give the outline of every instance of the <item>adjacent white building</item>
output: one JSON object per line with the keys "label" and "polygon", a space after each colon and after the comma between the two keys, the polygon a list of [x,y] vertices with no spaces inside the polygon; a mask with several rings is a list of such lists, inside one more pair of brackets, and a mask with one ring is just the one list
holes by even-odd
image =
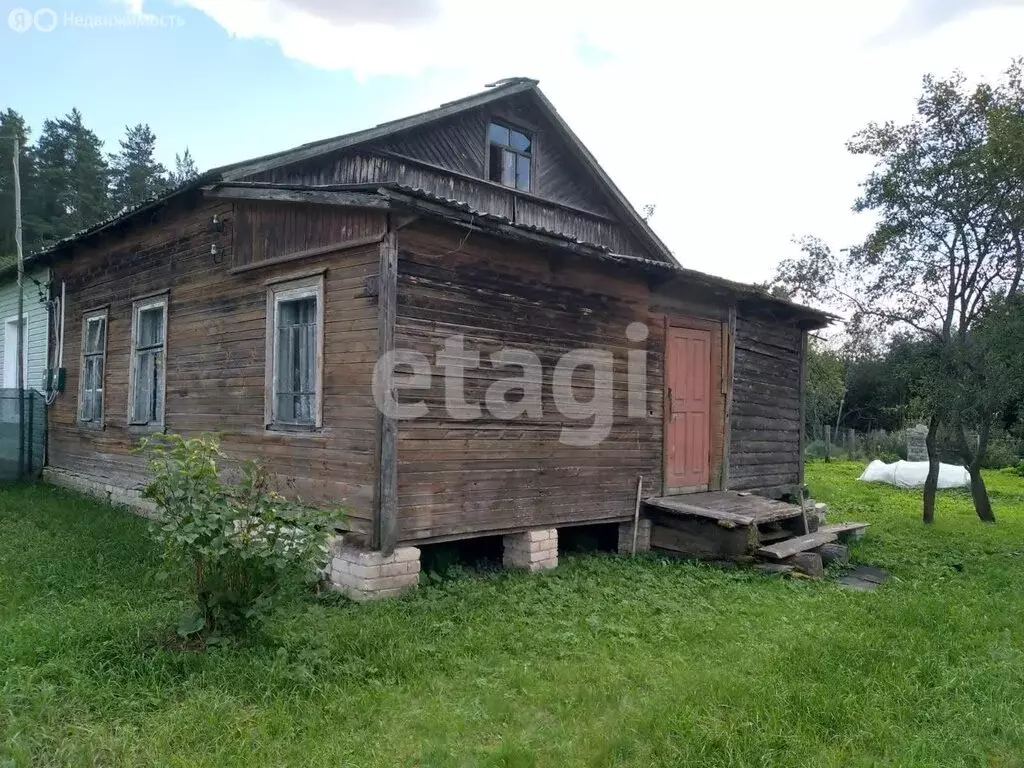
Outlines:
{"label": "adjacent white building", "polygon": [[[23,316],[25,324],[24,354],[25,358],[24,383],[26,388],[43,392],[45,375],[48,365],[49,313],[46,301],[49,295],[50,269],[34,269],[25,273],[23,292]],[[17,388],[18,284],[15,277],[12,275],[0,283],[0,321],[2,328],[0,339],[0,385],[4,388]]]}

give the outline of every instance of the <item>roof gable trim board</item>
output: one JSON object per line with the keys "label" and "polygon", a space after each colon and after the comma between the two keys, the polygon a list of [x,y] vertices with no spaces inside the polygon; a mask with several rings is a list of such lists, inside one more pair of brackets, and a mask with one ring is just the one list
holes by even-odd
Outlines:
{"label": "roof gable trim board", "polygon": [[254,186],[212,185],[203,188],[204,194],[208,197],[237,200],[257,200],[292,203],[318,204],[359,208],[388,209],[390,205],[386,198],[372,192],[335,189],[320,189],[273,186]]}
{"label": "roof gable trim board", "polygon": [[621,208],[627,220],[632,222],[639,236],[653,245],[655,250],[669,262],[681,267],[680,262],[640,215],[599,164],[595,158],[562,118],[555,107],[538,88],[534,88],[533,93],[552,120],[584,162],[595,174]]}
{"label": "roof gable trim board", "polygon": [[473,182],[510,194],[558,208],[573,213],[582,214],[612,222],[615,220],[610,216],[550,198],[546,198],[525,190],[514,189],[486,178],[476,177],[468,174],[443,167],[430,162],[389,150],[366,148],[359,151],[371,155],[385,157]]}

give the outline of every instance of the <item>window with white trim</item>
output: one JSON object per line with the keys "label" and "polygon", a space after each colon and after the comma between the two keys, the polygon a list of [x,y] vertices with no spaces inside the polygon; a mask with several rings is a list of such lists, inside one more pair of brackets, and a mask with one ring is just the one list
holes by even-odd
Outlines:
{"label": "window with white trim", "polygon": [[106,310],[88,314],[83,317],[82,350],[79,405],[79,420],[84,423],[99,425],[103,424],[105,362],[107,342],[107,326],[108,318]]}
{"label": "window with white trim", "polygon": [[129,424],[139,426],[163,426],[164,418],[167,296],[134,302],[133,313],[129,408]]}
{"label": "window with white trim", "polygon": [[270,286],[268,293],[267,326],[267,384],[266,423],[268,427],[312,429],[322,426],[323,291],[323,278],[321,274]]}

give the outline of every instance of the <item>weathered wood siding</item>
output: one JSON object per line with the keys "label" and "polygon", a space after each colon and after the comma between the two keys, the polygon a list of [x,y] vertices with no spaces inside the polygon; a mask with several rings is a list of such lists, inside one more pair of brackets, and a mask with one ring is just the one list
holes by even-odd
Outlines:
{"label": "weathered wood siding", "polygon": [[605,216],[611,216],[613,209],[601,193],[590,171],[578,160],[550,122],[536,109],[530,96],[520,95],[413,130],[386,139],[368,146],[370,150],[379,150],[422,160],[437,166],[481,179],[487,177],[488,125],[491,119],[525,131],[532,136],[535,173],[531,192],[546,199]]}
{"label": "weathered wood siding", "polygon": [[760,489],[773,494],[791,491],[800,483],[800,364],[802,333],[796,326],[747,317],[741,313],[737,319],[736,328],[732,428],[729,457],[728,484],[731,489]]}
{"label": "weathered wood siding", "polygon": [[249,202],[237,202],[234,211],[234,231],[240,235],[235,238],[232,251],[232,266],[239,267],[255,264],[271,259],[369,236],[383,234],[384,217],[378,212],[353,211],[341,216],[338,209],[324,205],[298,205],[293,203]]}
{"label": "weathered wood siding", "polygon": [[487,117],[481,109],[450,117],[419,129],[409,131],[389,137],[373,144],[368,148],[416,158],[440,167],[481,179],[485,177],[487,128]]}
{"label": "weathered wood siding", "polygon": [[492,104],[488,117],[533,131],[535,139],[534,153],[536,170],[534,192],[544,198],[554,200],[600,214],[613,215],[614,209],[606,198],[598,192],[599,187],[590,171],[581,163],[545,116],[534,108],[530,96],[523,94],[518,96]]}
{"label": "weathered wood siding", "polygon": [[[741,316],[736,325],[735,355],[730,337],[730,297],[678,281],[650,288],[644,279],[583,259],[567,262],[538,251],[474,235],[463,244],[455,233],[423,224],[401,232],[397,346],[421,351],[432,363],[432,387],[403,392],[403,402],[425,402],[429,409],[426,417],[399,424],[399,540],[432,540],[513,529],[628,518],[638,473],[645,476],[645,495],[663,493],[664,334],[667,325],[704,329],[712,332],[711,488],[719,488],[727,474],[728,488],[760,490],[772,495],[792,491],[799,481],[799,363],[802,332],[793,325]],[[447,337],[462,333],[468,353],[480,352],[481,369],[466,371],[466,402],[484,405],[487,387],[504,375],[486,363],[489,354],[504,346],[534,351],[544,363],[544,403],[542,419],[498,420],[483,406],[483,418],[463,421],[446,414],[443,372],[435,360]],[[577,424],[559,413],[552,400],[551,372],[559,355],[583,347],[609,350],[614,356],[614,425],[608,438],[594,447],[574,447],[558,442],[560,428]],[[647,351],[647,418],[631,419],[627,416],[626,354],[641,347]],[[624,335],[627,324],[642,321],[650,332],[645,344],[631,344]],[[735,373],[731,425],[725,422],[730,367]],[[587,399],[592,378],[577,379],[581,399]]]}
{"label": "weathered wood siding", "polygon": [[602,215],[573,210],[537,197],[520,194],[503,186],[449,173],[443,169],[428,166],[400,158],[362,151],[343,154],[301,167],[287,167],[264,173],[259,180],[276,183],[322,185],[394,182],[446,199],[466,203],[473,211],[499,216],[510,221],[569,236],[579,241],[605,246],[614,252],[644,256],[648,254],[634,237],[616,220]]}
{"label": "weathered wood siding", "polygon": [[[253,176],[252,181],[304,185],[359,184],[394,182],[450,200],[466,203],[473,211],[499,216],[520,224],[566,235],[582,242],[598,244],[620,253],[649,257],[647,250],[619,217],[619,212],[587,167],[582,164],[551,123],[533,105],[526,95],[502,101],[348,151],[267,171]],[[534,143],[533,188],[528,195],[487,180],[487,126],[492,118],[532,132]]]}
{"label": "weathered wood siding", "polygon": [[[730,337],[734,297],[679,280],[663,282],[615,264],[511,242],[420,219],[398,231],[396,348],[420,351],[430,362],[432,381],[421,389],[400,388],[402,402],[425,402],[427,416],[398,422],[398,543],[425,542],[531,528],[630,519],[639,474],[647,496],[663,493],[665,329],[673,324],[712,332],[711,487],[718,487],[727,473],[728,487],[776,493],[799,482],[799,387],[802,332],[791,324],[758,318],[740,306],[734,342]],[[192,200],[164,210],[159,218],[76,251],[54,266],[54,279],[67,282],[66,339],[67,390],[50,411],[50,454],[53,467],[105,478],[111,484],[137,487],[146,480],[142,460],[131,453],[141,434],[126,424],[132,300],[168,291],[166,429],[189,434],[217,430],[229,456],[264,458],[283,492],[321,503],[347,501],[353,509],[353,529],[366,533],[372,529],[377,418],[371,385],[378,344],[377,276],[386,221],[385,214],[320,206]],[[264,429],[267,283],[325,269],[324,428],[315,433],[282,433]],[[610,391],[613,421],[607,437],[593,445],[574,445],[561,439],[563,429],[591,429],[591,418],[562,414],[554,403],[553,370],[560,356],[584,348],[611,354],[613,377]],[[98,429],[77,423],[82,315],[102,306],[109,311],[104,427]],[[529,350],[542,362],[542,412],[504,419],[491,413],[484,396],[491,384],[521,371],[491,366],[490,355],[503,348]],[[468,356],[479,353],[482,361],[465,372],[465,400],[482,406],[480,418],[460,419],[445,409],[445,380],[436,356],[447,338],[462,334]],[[628,414],[628,353],[646,350],[644,414]],[[572,380],[576,399],[585,403],[595,395],[592,368],[580,367]],[[647,327],[647,339],[630,342],[625,329],[635,321]],[[731,424],[725,422],[730,367],[734,371]],[[367,241],[348,249],[315,252],[341,240]]]}
{"label": "weathered wood siding", "polygon": [[[316,502],[349,502],[355,530],[368,530],[371,517],[375,412],[370,385],[376,354],[377,306],[365,294],[365,281],[378,271],[379,252],[376,244],[302,260],[301,264],[278,264],[230,276],[232,245],[249,255],[274,232],[267,258],[285,255],[274,249],[308,248],[325,226],[333,234],[350,226],[366,228],[366,215],[321,207],[305,218],[298,206],[275,225],[255,225],[274,213],[249,211],[248,217],[237,221],[231,203],[217,202],[165,213],[159,221],[90,247],[78,247],[71,260],[57,262],[55,277],[67,282],[66,333],[67,389],[50,411],[50,464],[57,468],[106,478],[109,483],[134,487],[146,481],[141,459],[130,453],[141,435],[127,425],[128,377],[133,299],[169,290],[167,341],[166,430],[188,434],[214,430],[222,435],[225,452],[236,458],[263,458],[283,492]],[[264,428],[267,281],[325,268],[324,429],[315,433],[275,433]],[[79,425],[77,421],[82,314],[107,305],[109,318],[103,430]],[[225,223],[221,232],[213,231],[213,215]],[[384,221],[381,215],[374,224],[383,232]]]}
{"label": "weathered wood siding", "polygon": [[[458,233],[426,225],[401,230],[396,346],[422,352],[432,363],[432,387],[424,390],[404,390],[402,402],[422,401],[429,407],[427,417],[400,422],[398,448],[399,474],[399,540],[410,541],[472,535],[518,528],[629,518],[632,512],[638,474],[644,474],[647,493],[660,493],[662,452],[662,375],[663,323],[649,315],[647,282],[585,262],[562,264],[541,253],[475,235],[460,246]],[[522,417],[508,422],[493,417],[484,405],[480,419],[460,421],[446,412],[443,370],[435,360],[446,338],[462,333],[467,351],[481,353],[481,369],[466,370],[466,401],[483,405],[487,387],[519,369],[493,370],[488,355],[504,347],[529,350],[539,356],[543,366],[543,409],[541,419]],[[559,442],[561,428],[588,424],[562,415],[553,402],[552,371],[559,356],[581,347],[606,350],[614,355],[612,398],[615,422],[608,437],[598,445],[578,447]],[[647,416],[635,420],[627,417],[627,352],[647,349]],[[573,378],[578,399],[587,401],[593,392],[593,374],[585,368]],[[630,343],[625,328],[637,320],[652,329],[646,343]]]}

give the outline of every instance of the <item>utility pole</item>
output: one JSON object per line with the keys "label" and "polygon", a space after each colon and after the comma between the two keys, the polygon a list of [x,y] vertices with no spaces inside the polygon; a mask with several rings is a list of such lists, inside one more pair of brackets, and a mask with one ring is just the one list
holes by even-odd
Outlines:
{"label": "utility pole", "polygon": [[19,465],[18,480],[24,479],[26,440],[25,430],[24,365],[24,295],[23,291],[24,275],[24,257],[23,253],[20,172],[20,142],[17,136],[14,137],[13,168],[15,220],[15,237],[17,260],[18,309],[17,314],[17,378],[19,409]]}

